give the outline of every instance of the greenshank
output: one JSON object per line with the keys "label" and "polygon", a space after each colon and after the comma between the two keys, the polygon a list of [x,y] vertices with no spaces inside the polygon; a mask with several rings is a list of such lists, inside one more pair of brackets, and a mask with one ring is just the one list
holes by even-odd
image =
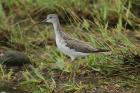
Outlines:
{"label": "greenshank", "polygon": [[57,14],[49,14],[46,19],[41,22],[43,22],[52,23],[54,28],[56,44],[59,50],[71,58],[72,62],[75,58],[79,57],[86,56],[92,53],[106,52],[110,51],[106,49],[93,48],[92,46],[85,42],[71,37],[67,34],[62,31],[58,16]]}

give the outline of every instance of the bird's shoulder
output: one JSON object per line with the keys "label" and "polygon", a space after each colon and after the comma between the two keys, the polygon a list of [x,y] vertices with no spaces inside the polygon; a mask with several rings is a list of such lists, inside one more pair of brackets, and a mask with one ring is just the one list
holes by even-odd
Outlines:
{"label": "bird's shoulder", "polygon": [[61,33],[63,34],[63,38],[65,42],[69,44],[73,45],[77,44],[75,45],[80,45],[90,47],[92,48],[92,46],[88,44],[88,43],[73,37],[72,37],[66,33]]}

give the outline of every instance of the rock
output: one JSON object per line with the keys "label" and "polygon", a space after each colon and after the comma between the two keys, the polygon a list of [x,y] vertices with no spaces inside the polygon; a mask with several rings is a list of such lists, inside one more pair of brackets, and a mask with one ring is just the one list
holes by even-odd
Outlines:
{"label": "rock", "polygon": [[0,50],[0,63],[7,66],[7,67],[16,66],[22,66],[26,64],[30,64],[30,61],[28,57],[23,53],[18,51],[10,50],[2,50],[4,51]]}

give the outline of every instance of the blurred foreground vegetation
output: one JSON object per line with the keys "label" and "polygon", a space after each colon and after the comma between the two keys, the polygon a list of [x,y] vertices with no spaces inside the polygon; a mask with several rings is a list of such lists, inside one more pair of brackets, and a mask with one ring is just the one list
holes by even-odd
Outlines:
{"label": "blurred foreground vegetation", "polygon": [[[11,70],[8,70],[1,66],[0,67],[0,82],[3,81],[9,82],[15,84],[11,86],[18,86],[27,92],[36,93],[140,93],[140,49],[139,51],[140,43],[140,0],[0,0],[0,48],[6,48],[21,51],[25,53],[29,56],[31,60],[34,65],[31,69],[25,68],[23,70],[15,72]],[[70,63],[70,59],[58,51],[56,47],[55,42],[53,30],[52,26],[48,24],[42,24],[34,25],[37,23],[42,21],[49,13],[54,13],[59,15],[62,26],[64,31],[72,36],[80,39],[90,43],[94,47],[110,49],[112,53],[111,55],[91,55],[85,58],[81,58],[77,59],[75,63]],[[73,70],[72,67],[73,64],[78,64],[78,68],[76,70],[76,77],[71,78]]]}

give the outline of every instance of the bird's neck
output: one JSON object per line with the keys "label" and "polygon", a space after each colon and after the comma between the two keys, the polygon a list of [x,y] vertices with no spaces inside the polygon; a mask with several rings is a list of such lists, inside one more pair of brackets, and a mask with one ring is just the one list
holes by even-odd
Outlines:
{"label": "bird's neck", "polygon": [[54,22],[53,25],[56,38],[61,38],[61,28],[59,20],[58,20]]}

